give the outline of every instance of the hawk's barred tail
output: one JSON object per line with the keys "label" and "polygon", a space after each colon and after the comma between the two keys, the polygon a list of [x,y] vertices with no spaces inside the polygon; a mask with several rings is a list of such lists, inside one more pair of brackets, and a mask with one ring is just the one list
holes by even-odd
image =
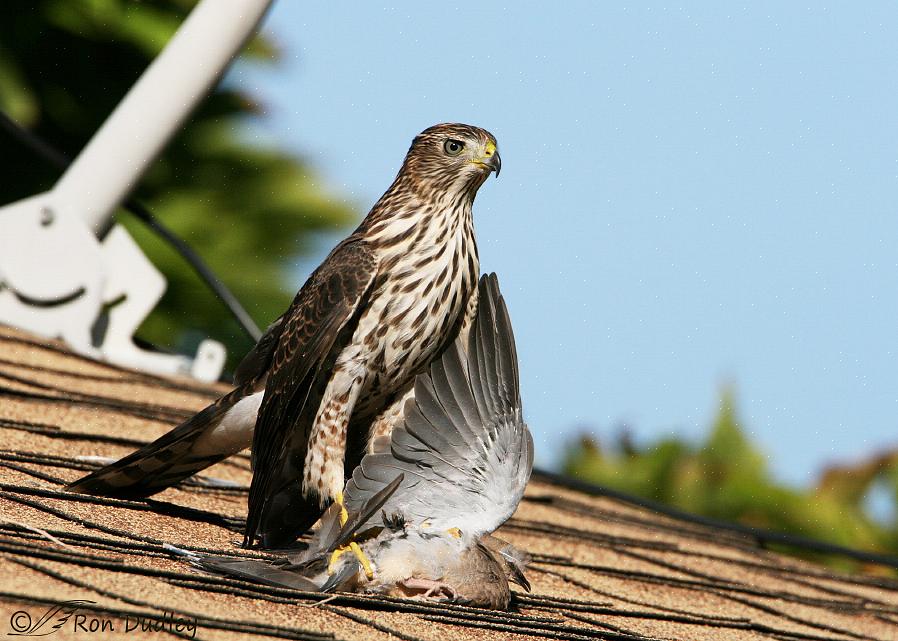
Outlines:
{"label": "hawk's barred tail", "polygon": [[250,445],[261,392],[254,394],[249,385],[234,390],[155,441],[144,446],[131,454],[68,485],[66,489],[73,492],[129,499],[146,498],[176,484]]}

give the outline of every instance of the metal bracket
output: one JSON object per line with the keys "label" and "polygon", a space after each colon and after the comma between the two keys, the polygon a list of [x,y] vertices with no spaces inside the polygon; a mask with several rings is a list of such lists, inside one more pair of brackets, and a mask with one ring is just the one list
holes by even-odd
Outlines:
{"label": "metal bracket", "polygon": [[257,26],[272,0],[201,0],[169,42],[50,191],[0,208],[0,321],[46,336],[62,338],[78,351],[123,365],[163,373],[187,373],[205,380],[217,380],[225,361],[224,346],[214,340],[203,341],[195,359],[140,350],[132,341],[133,333],[163,295],[167,283],[124,229],[111,223],[114,211],[198,103],[207,94]]}

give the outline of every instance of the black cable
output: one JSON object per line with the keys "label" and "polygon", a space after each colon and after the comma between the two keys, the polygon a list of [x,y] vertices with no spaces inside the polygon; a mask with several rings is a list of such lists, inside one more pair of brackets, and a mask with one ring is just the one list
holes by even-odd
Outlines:
{"label": "black cable", "polygon": [[241,328],[254,343],[258,342],[262,335],[261,331],[235,296],[217,277],[211,269],[192,249],[184,240],[177,236],[169,229],[141,203],[128,198],[124,205],[126,209],[164,240],[189,263],[196,273],[207,285],[231,313]]}
{"label": "black cable", "polygon": [[677,508],[610,488],[540,469],[535,468],[532,475],[535,479],[545,481],[593,496],[606,497],[650,510],[686,522],[737,533],[753,539],[763,547],[773,544],[823,554],[843,557],[866,563],[870,563],[898,569],[898,556],[858,550],[799,535],[778,532],[690,513]]}
{"label": "black cable", "polygon": [[[195,253],[189,245],[170,230],[145,206],[132,198],[128,198],[122,206],[166,242],[192,267],[195,272],[229,311],[245,334],[255,343],[261,338],[262,334],[258,327],[245,309],[225,284],[221,282],[200,256]],[[0,127],[23,145],[60,170],[66,169],[71,162],[64,154],[15,122],[0,110]]]}

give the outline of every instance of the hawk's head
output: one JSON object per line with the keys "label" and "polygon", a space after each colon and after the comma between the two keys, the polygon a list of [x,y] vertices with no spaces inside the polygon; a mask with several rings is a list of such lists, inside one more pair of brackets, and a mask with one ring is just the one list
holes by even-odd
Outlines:
{"label": "hawk's head", "polygon": [[433,197],[466,193],[472,196],[493,170],[498,175],[502,165],[495,137],[486,130],[468,125],[451,123],[432,126],[415,137],[407,155],[401,171],[417,183],[417,188],[429,191]]}

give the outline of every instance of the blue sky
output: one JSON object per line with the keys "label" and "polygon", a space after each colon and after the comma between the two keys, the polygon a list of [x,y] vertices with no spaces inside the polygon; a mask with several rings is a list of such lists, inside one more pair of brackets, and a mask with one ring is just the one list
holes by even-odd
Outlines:
{"label": "blue sky", "polygon": [[[773,1],[738,8],[720,3],[632,8],[607,2],[427,3],[303,3],[279,0],[263,27],[283,46],[284,60],[273,69],[238,67],[228,80],[263,97],[267,115],[250,134],[302,154],[316,168],[325,186],[364,213],[389,185],[414,134],[436,122],[461,121],[485,127],[498,136],[503,174],[482,187],[474,208],[483,270],[498,271],[517,335],[525,409],[543,465],[555,464],[565,442],[584,428],[607,440],[625,422],[640,442],[671,434],[700,439],[715,414],[721,386],[734,385],[742,421],[781,479],[809,483],[824,463],[854,461],[878,448],[898,446],[898,27],[898,4],[885,2],[814,7]],[[296,266],[297,287],[340,235],[322,239],[321,252]]]}

